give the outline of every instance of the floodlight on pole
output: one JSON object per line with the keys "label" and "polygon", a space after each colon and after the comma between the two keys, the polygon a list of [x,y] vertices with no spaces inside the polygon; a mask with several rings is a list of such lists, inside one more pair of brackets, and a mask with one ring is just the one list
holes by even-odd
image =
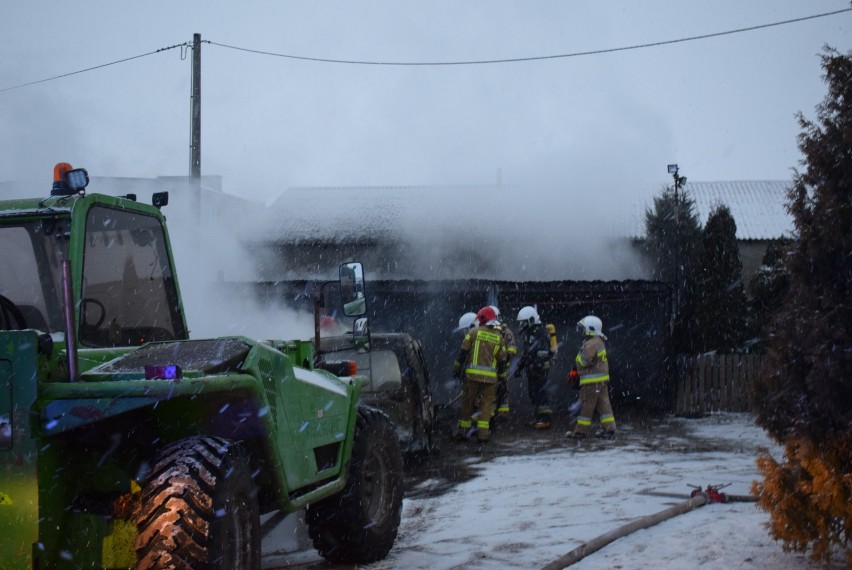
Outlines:
{"label": "floodlight on pole", "polygon": [[677,164],[667,164],[667,172],[672,175],[674,182],[674,203],[673,207],[674,213],[674,264],[673,287],[674,290],[671,327],[673,331],[679,308],[680,298],[679,269],[679,240],[680,236],[679,225],[679,200],[678,191],[681,186],[686,183],[686,177],[679,177],[679,169]]}

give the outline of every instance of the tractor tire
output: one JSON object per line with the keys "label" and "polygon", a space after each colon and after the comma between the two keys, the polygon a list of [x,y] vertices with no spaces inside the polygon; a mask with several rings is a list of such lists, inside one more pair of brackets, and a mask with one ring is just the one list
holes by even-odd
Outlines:
{"label": "tractor tire", "polygon": [[354,443],[346,487],[343,491],[327,499],[308,506],[306,514],[309,535],[319,555],[332,562],[363,564],[384,559],[394,544],[400,523],[404,488],[403,461],[397,437],[390,421],[384,413],[371,408],[361,407],[358,412]]}
{"label": "tractor tire", "polygon": [[135,545],[139,570],[169,569],[242,570],[259,570],[261,554],[259,509],[256,490],[250,472],[248,460],[240,444],[219,438],[201,436],[188,438],[171,444],[161,451],[154,460],[151,471],[142,483],[141,506],[135,519],[138,533]]}
{"label": "tractor tire", "polygon": [[422,343],[410,337],[406,347],[408,373],[412,379],[420,377],[421,381],[413,380],[412,400],[416,403],[413,410],[414,424],[413,434],[419,434],[412,439],[419,439],[419,444],[414,455],[421,459],[437,452],[437,444],[435,440],[435,406],[433,401],[422,347]]}

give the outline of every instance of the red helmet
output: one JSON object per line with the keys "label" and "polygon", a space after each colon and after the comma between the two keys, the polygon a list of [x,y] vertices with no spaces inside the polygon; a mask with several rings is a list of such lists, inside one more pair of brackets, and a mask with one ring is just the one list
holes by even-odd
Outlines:
{"label": "red helmet", "polygon": [[489,306],[485,306],[478,312],[476,317],[480,324],[484,325],[487,324],[495,324],[497,320],[497,315],[493,308]]}

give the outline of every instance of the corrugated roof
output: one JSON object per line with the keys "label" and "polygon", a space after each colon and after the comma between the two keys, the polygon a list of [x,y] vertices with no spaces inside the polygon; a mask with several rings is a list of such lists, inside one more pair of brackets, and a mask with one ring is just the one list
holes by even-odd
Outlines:
{"label": "corrugated roof", "polygon": [[[375,244],[374,252],[388,256],[385,263],[395,278],[431,279],[469,277],[524,280],[593,279],[645,279],[645,271],[628,240],[613,245],[614,230],[601,231],[608,221],[580,213],[581,202],[591,197],[580,190],[534,188],[509,185],[471,185],[467,186],[432,186],[288,188],[269,208],[273,224],[261,234],[267,244],[289,247],[314,242],[325,245]],[[601,206],[588,205],[588,212],[608,207],[603,199]]]}
{"label": "corrugated roof", "polygon": [[[791,235],[794,229],[792,216],[786,211],[787,193],[792,184],[791,180],[759,180],[755,181],[688,181],[684,187],[694,201],[699,222],[704,226],[714,208],[721,204],[728,205],[737,227],[736,238],[741,241],[772,240]],[[646,203],[636,208],[629,225],[633,238],[644,239],[645,235],[644,218],[645,210],[652,207],[653,198],[648,198]],[[662,190],[658,190],[653,196],[659,196]]]}
{"label": "corrugated roof", "polygon": [[[440,233],[441,228],[462,227],[471,216],[471,212],[487,210],[492,203],[496,206],[491,215],[497,214],[496,205],[508,203],[514,190],[508,186],[386,186],[382,187],[290,187],[271,206],[271,213],[276,219],[275,236],[281,240],[357,240],[394,237],[410,233],[412,229]],[[495,195],[506,193],[504,199],[494,199]],[[483,195],[491,197],[487,202],[480,199]]]}
{"label": "corrugated roof", "polygon": [[[456,278],[460,275],[484,278],[546,281],[550,280],[643,279],[647,270],[628,238],[632,227],[640,239],[644,233],[644,206],[630,213],[608,194],[567,187],[557,189],[489,185],[477,186],[300,187],[287,188],[268,209],[270,224],[258,224],[261,240],[270,245],[297,246],[307,244],[364,246],[381,255],[402,255],[403,261],[390,259],[386,264],[394,278]],[[789,181],[743,181],[739,182],[689,182],[685,188],[693,196],[702,225],[715,205],[727,204],[736,220],[738,240],[773,240],[793,231],[792,219],[784,208]]]}
{"label": "corrugated roof", "polygon": [[787,193],[792,184],[789,180],[769,180],[767,181],[738,181],[694,182],[688,181],[684,188],[688,191],[695,202],[697,214],[702,225],[706,223],[709,216],[713,209],[722,203],[728,206],[737,225],[737,240],[769,240],[791,235],[794,228],[792,216],[786,211]]}
{"label": "corrugated roof", "polygon": [[[511,205],[522,205],[534,199],[531,191],[513,186],[398,186],[376,187],[295,187],[287,189],[271,206],[270,210],[276,220],[275,236],[283,240],[356,240],[399,237],[415,228],[422,231],[439,233],[463,225],[476,226],[473,215],[485,219],[509,220],[513,214]],[[700,223],[705,224],[712,210],[719,204],[727,204],[737,225],[737,240],[774,240],[793,232],[793,218],[786,210],[787,192],[792,183],[788,180],[758,180],[754,181],[688,181],[684,188],[693,198]],[[648,203],[637,207],[628,225],[612,225],[613,233],[623,232],[625,227],[632,227],[632,237],[644,237],[644,210],[652,203],[649,197]],[[536,217],[550,222],[548,208],[536,209]],[[569,205],[552,202],[550,209],[565,210]]]}

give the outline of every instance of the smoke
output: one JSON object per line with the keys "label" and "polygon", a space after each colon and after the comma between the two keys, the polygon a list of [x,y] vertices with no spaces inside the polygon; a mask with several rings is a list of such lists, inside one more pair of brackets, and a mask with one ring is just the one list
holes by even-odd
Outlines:
{"label": "smoke", "polygon": [[[313,314],[309,311],[299,312],[287,306],[288,300],[276,298],[261,298],[253,285],[258,279],[256,272],[257,262],[241,241],[240,235],[246,232],[245,226],[258,223],[254,216],[242,218],[234,211],[212,218],[196,214],[186,206],[186,189],[182,188],[175,193],[183,198],[169,214],[169,230],[183,301],[191,338],[209,338],[227,336],[243,336],[255,339],[308,339],[313,337]],[[216,196],[208,192],[206,198]]]}
{"label": "smoke", "polygon": [[[485,279],[518,281],[589,280],[617,280],[646,278],[640,257],[630,239],[635,224],[623,223],[630,204],[582,187],[567,184],[559,187],[486,185],[474,186],[343,188],[295,188],[288,191],[270,208],[274,219],[254,238],[265,245],[290,251],[286,257],[293,266],[279,269],[279,273],[312,273],[333,267],[349,255],[359,256],[372,276],[387,279]],[[339,259],[319,259],[337,253]],[[314,248],[315,243],[325,244],[325,248]]]}

